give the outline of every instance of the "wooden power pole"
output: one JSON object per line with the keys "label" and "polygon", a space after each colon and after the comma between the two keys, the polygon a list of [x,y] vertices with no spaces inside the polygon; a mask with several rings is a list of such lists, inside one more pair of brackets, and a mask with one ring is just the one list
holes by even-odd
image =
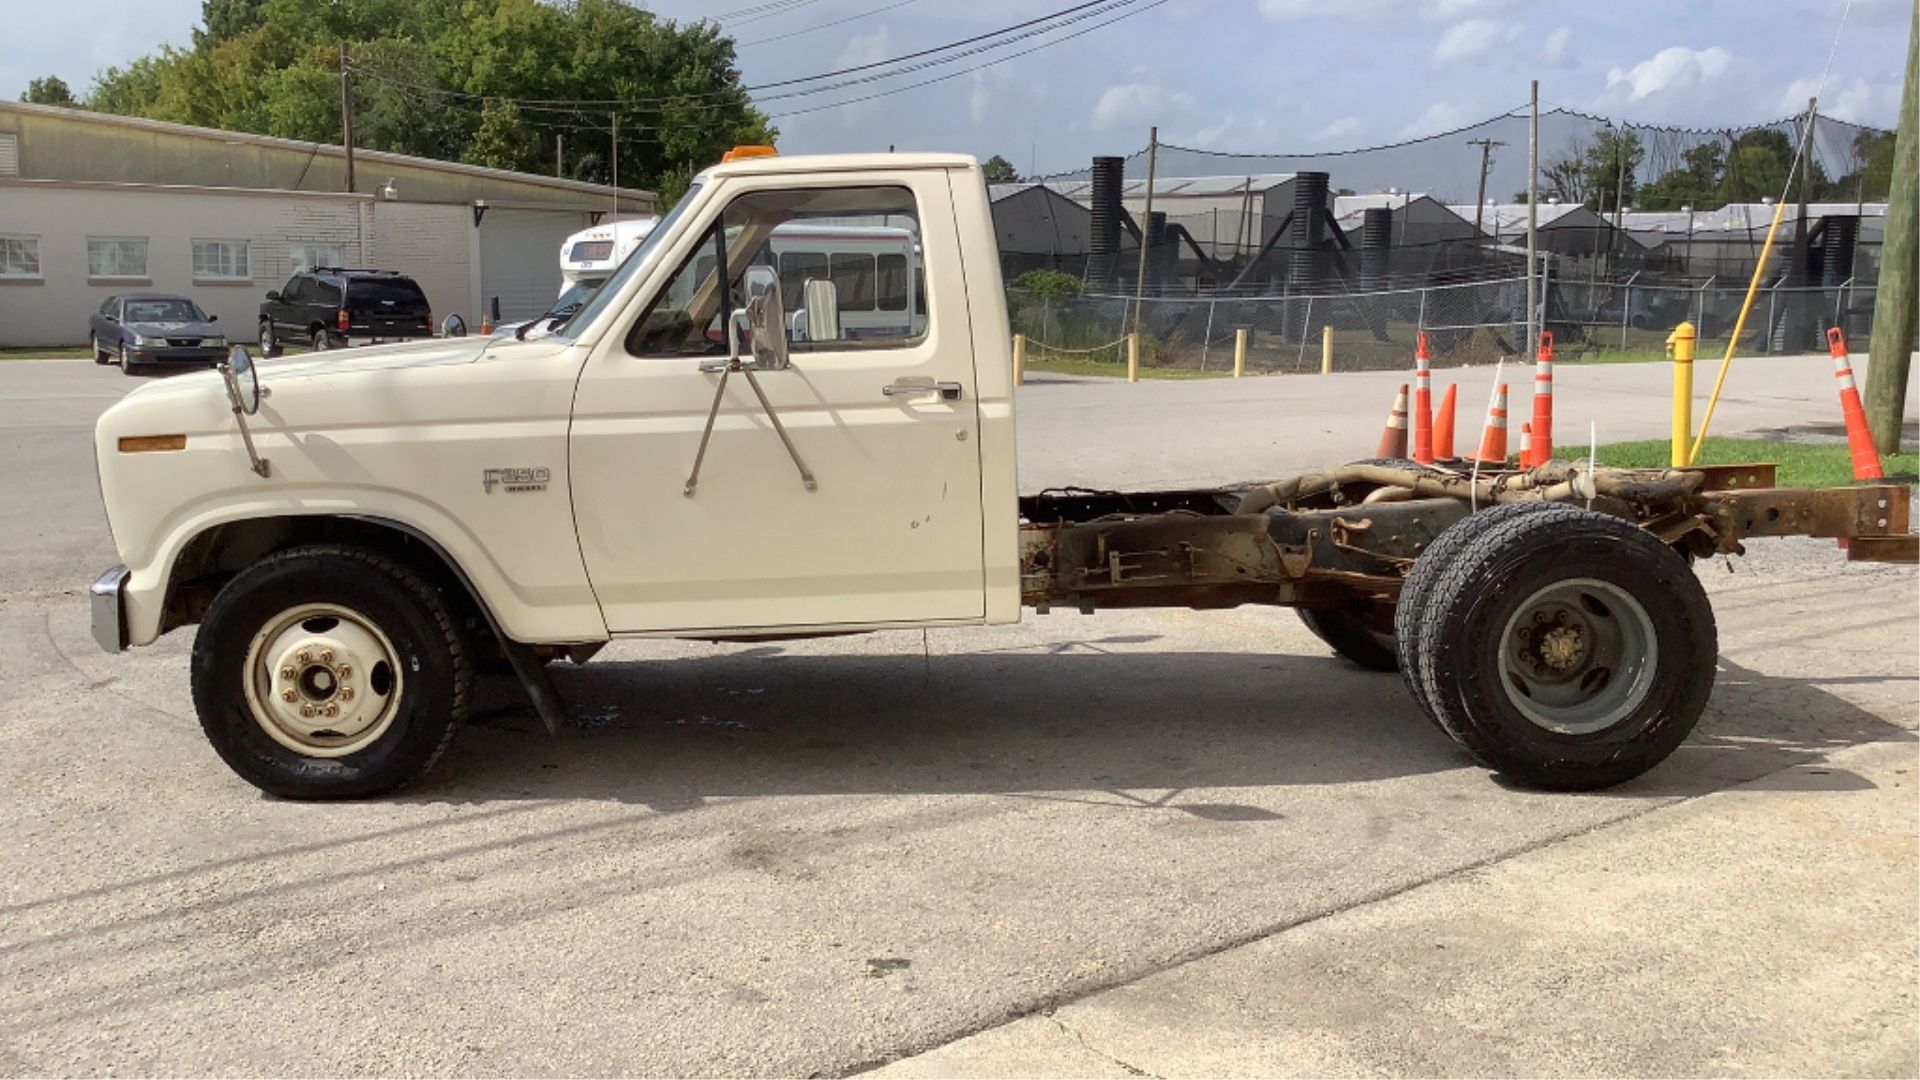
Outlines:
{"label": "wooden power pole", "polygon": [[345,165],[345,190],[350,193],[355,191],[355,166],[352,104],[348,45],[343,41],[340,46],[340,78],[342,131]]}
{"label": "wooden power pole", "polygon": [[1491,152],[1493,148],[1506,146],[1506,142],[1483,138],[1476,140],[1468,140],[1468,145],[1476,145],[1482,148],[1482,160],[1479,176],[1478,190],[1475,203],[1476,213],[1474,221],[1476,244],[1481,234],[1486,186],[1491,163]]}
{"label": "wooden power pole", "polygon": [[1920,125],[1920,4],[1914,8],[1896,138],[1879,280],[1876,292],[1864,407],[1877,449],[1884,455],[1899,451],[1905,400],[1920,313],[1920,207]]}

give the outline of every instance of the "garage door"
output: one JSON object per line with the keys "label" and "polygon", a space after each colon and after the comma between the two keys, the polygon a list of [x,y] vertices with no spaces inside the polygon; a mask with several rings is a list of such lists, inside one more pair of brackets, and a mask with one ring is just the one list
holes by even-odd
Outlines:
{"label": "garage door", "polygon": [[586,215],[576,211],[547,211],[490,209],[480,223],[482,301],[483,307],[498,295],[503,319],[509,321],[526,320],[547,311],[560,292],[562,280],[558,263],[562,241],[588,224]]}

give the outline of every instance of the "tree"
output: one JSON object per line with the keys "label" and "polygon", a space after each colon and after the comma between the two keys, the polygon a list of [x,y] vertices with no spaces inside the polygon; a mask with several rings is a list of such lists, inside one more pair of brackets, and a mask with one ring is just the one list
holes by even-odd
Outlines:
{"label": "tree", "polygon": [[32,79],[25,93],[21,94],[20,101],[29,103],[68,107],[77,107],[79,103],[72,94],[68,85],[59,76],[49,75],[44,77]]}
{"label": "tree", "polygon": [[1636,132],[1610,129],[1597,131],[1592,140],[1576,139],[1555,159],[1543,165],[1541,175],[1544,192],[1564,202],[1581,203],[1596,211],[1610,212],[1618,205],[1632,202],[1636,187],[1635,173],[1644,157],[1644,151]]}
{"label": "tree", "polygon": [[692,174],[737,144],[775,142],[777,132],[753,105],[740,79],[733,43],[710,20],[680,26],[621,0],[206,0],[189,49],[168,47],[98,76],[87,106],[104,111],[317,142],[340,140],[339,59],[342,41],[350,52],[357,147],[545,173],[555,172],[558,135],[566,139],[565,176],[611,183],[617,156],[620,184],[677,196]]}
{"label": "tree", "polygon": [[986,183],[998,184],[1019,182],[1020,178],[1013,165],[1001,156],[996,154],[983,163],[982,168]]}
{"label": "tree", "polygon": [[1716,194],[1726,167],[1725,148],[1718,140],[1702,142],[1684,152],[1681,166],[1664,174],[1643,189],[1638,202],[1644,208],[1658,210],[1676,210],[1684,206],[1702,209],[1717,201]]}

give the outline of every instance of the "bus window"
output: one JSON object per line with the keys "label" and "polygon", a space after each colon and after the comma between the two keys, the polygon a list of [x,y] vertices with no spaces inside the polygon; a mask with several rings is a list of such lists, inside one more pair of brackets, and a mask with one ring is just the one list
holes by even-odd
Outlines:
{"label": "bus window", "polygon": [[907,311],[909,288],[909,274],[906,256],[899,254],[879,254],[878,259],[878,307],[884,311]]}
{"label": "bus window", "polygon": [[804,295],[804,283],[810,279],[826,279],[828,275],[828,258],[823,252],[787,251],[779,256],[781,290],[784,302],[790,306],[799,304],[798,298]]}
{"label": "bus window", "polygon": [[875,306],[874,256],[866,253],[836,253],[831,256],[830,274],[838,294],[840,312],[859,312],[872,311]]}

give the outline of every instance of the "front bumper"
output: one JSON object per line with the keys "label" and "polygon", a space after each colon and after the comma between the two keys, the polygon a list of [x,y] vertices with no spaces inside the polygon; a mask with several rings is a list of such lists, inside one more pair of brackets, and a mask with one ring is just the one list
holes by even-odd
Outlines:
{"label": "front bumper", "polygon": [[133,347],[129,349],[129,358],[133,363],[152,364],[216,364],[226,359],[229,350],[225,346],[181,347]]}
{"label": "front bumper", "polygon": [[131,572],[126,566],[115,566],[101,575],[90,587],[91,628],[94,638],[104,651],[115,653],[126,650],[129,645],[128,623],[125,607],[125,590]]}

